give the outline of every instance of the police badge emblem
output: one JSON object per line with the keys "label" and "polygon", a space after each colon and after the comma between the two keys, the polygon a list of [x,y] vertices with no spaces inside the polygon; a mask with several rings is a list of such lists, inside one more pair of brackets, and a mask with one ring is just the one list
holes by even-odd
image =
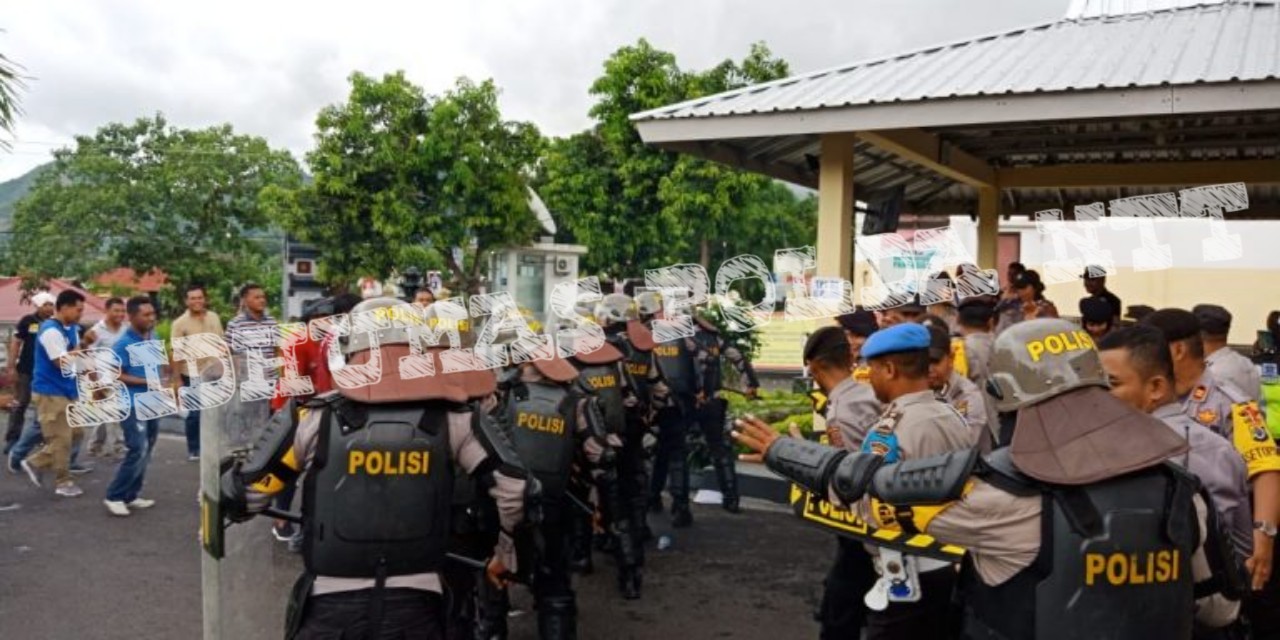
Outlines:
{"label": "police badge emblem", "polygon": [[1218,417],[1216,412],[1210,409],[1206,409],[1199,412],[1195,418],[1204,425],[1212,425],[1216,423]]}
{"label": "police badge emblem", "polygon": [[1204,385],[1199,385],[1192,391],[1192,400],[1196,402],[1200,402],[1204,400],[1207,396],[1208,390]]}
{"label": "police badge emblem", "polygon": [[969,405],[967,401],[963,400],[958,400],[953,404],[957,411],[963,415],[967,416],[969,411]]}
{"label": "police badge emblem", "polygon": [[1270,436],[1265,426],[1265,421],[1259,409],[1252,402],[1241,407],[1240,411],[1249,429],[1251,435],[1254,440],[1258,442],[1266,442],[1270,440]]}

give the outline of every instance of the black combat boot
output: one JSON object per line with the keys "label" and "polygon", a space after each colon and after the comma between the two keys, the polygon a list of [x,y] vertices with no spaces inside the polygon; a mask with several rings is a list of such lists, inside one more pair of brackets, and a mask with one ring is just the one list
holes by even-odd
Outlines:
{"label": "black combat boot", "polygon": [[572,518],[572,529],[570,547],[570,571],[583,575],[590,575],[593,571],[593,565],[592,538],[593,534],[589,516],[577,515]]}
{"label": "black combat boot", "polygon": [[508,634],[507,623],[507,616],[510,606],[506,590],[496,588],[482,580],[477,589],[478,593],[476,599],[477,605],[476,618],[473,637],[477,640],[506,640]]}
{"label": "black combat boot", "polygon": [[633,567],[620,567],[618,579],[620,592],[624,599],[631,600],[639,599],[641,595],[642,576],[640,567],[631,566]]}
{"label": "black combat boot", "polygon": [[537,603],[538,616],[538,634],[539,640],[576,640],[576,606],[573,596],[546,598]]}
{"label": "black combat boot", "polygon": [[732,459],[715,459],[715,470],[722,495],[722,507],[728,512],[737,514],[741,512],[736,470]]}
{"label": "black combat boot", "polygon": [[672,514],[671,523],[674,528],[687,528],[693,525],[693,520],[691,511],[687,502],[683,502],[673,504],[671,514]]}

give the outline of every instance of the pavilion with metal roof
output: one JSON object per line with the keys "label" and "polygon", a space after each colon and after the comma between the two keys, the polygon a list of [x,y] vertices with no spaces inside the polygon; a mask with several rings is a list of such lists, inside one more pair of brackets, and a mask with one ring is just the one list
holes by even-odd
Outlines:
{"label": "pavilion with metal roof", "polygon": [[1072,206],[1202,185],[1245,182],[1249,188],[1250,208],[1226,217],[1280,218],[1280,1],[1227,0],[1161,9],[1119,12],[1096,10],[1090,0],[1076,0],[1069,15],[1057,21],[797,76],[635,114],[632,118],[644,142],[819,189],[818,275],[852,277],[854,193],[904,187],[907,213],[967,214],[978,220],[979,264],[994,268],[999,217],[1061,208],[1069,218]]}

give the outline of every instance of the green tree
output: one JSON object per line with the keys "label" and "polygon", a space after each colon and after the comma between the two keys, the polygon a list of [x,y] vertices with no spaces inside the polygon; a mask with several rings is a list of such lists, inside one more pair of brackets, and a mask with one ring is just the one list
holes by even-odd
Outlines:
{"label": "green tree", "polygon": [[301,182],[300,168],[287,151],[272,149],[262,138],[237,134],[227,125],[196,130],[175,128],[159,114],[130,124],[110,123],[91,136],[77,136],[74,147],[56,150],[51,168],[40,175],[30,193],[17,204],[7,259],[9,266],[37,278],[64,276],[86,279],[120,265],[144,274],[154,268],[164,271],[176,285],[199,281],[212,289],[214,304],[225,304],[239,284],[272,276],[270,261],[279,262],[280,236],[269,231],[269,221],[257,200],[266,186],[295,186]]}
{"label": "green tree", "polygon": [[[430,98],[400,72],[377,78],[353,73],[348,101],[324,108],[317,118],[316,148],[305,157],[315,179],[299,189],[270,189],[262,195],[275,220],[302,241],[316,246],[322,253],[322,277],[331,284],[348,284],[360,276],[388,277],[396,268],[449,266],[457,291],[474,291],[483,273],[483,255],[490,250],[530,241],[538,225],[527,205],[526,175],[541,153],[542,137],[529,123],[504,121],[497,104],[498,88],[490,81],[477,84],[462,78],[444,95]],[[461,250],[461,260],[455,259],[455,248]]]}
{"label": "green tree", "polygon": [[[637,44],[620,48],[604,64],[604,72],[589,89],[596,100],[589,113],[597,122],[591,130],[552,143],[541,167],[539,190],[565,232],[562,238],[586,245],[590,251],[583,261],[584,273],[637,277],[645,269],[681,262],[698,262],[709,268],[733,254],[727,243],[757,247],[776,234],[779,224],[770,217],[795,214],[798,200],[789,190],[763,177],[644,145],[630,119],[633,113],[787,76],[787,63],[774,57],[763,43],[756,44],[741,61],[727,60],[701,73],[681,70],[672,54],[658,50],[642,38]],[[759,197],[768,210],[754,203]]]}

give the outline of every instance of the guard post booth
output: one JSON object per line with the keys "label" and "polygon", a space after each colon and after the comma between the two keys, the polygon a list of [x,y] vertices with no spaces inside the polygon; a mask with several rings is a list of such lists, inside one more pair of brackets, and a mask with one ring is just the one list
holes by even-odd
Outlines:
{"label": "guard post booth", "polygon": [[586,246],[556,243],[552,237],[544,236],[537,242],[527,246],[510,248],[495,251],[489,255],[490,292],[509,292],[517,305],[528,310],[545,326],[554,313],[551,307],[551,295],[556,285],[577,280],[579,257],[587,253]]}

